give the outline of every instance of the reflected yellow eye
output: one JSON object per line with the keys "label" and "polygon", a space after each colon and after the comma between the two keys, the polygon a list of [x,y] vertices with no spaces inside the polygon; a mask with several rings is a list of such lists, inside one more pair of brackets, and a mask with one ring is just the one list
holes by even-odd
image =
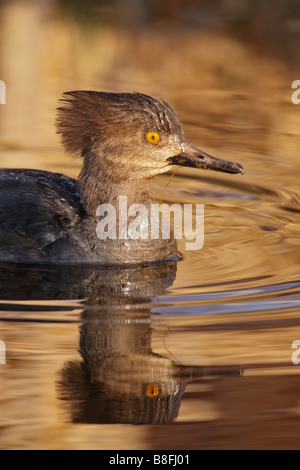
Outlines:
{"label": "reflected yellow eye", "polygon": [[158,133],[154,132],[149,132],[146,137],[147,137],[148,142],[153,143],[157,143],[160,139],[160,137]]}
{"label": "reflected yellow eye", "polygon": [[159,388],[157,384],[153,383],[154,384],[148,384],[147,387],[146,391],[146,395],[151,398],[151,397],[155,397],[159,395]]}

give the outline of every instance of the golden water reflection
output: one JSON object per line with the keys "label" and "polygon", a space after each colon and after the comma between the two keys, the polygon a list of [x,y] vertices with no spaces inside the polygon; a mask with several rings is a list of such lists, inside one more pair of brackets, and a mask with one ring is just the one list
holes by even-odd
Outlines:
{"label": "golden water reflection", "polygon": [[[293,66],[266,46],[267,37],[260,37],[261,46],[211,22],[209,28],[195,24],[191,27],[180,25],[180,15],[167,6],[154,24],[140,29],[115,23],[100,21],[87,26],[57,9],[56,1],[22,2],[1,2],[0,57],[0,79],[5,81],[7,89],[6,105],[0,107],[0,158],[2,167],[40,168],[77,176],[82,162],[65,156],[54,130],[55,109],[63,91],[78,89],[92,89],[108,91],[139,91],[163,98],[180,114],[188,139],[211,154],[242,163],[246,170],[244,177],[182,170],[171,179],[168,174],[153,181],[153,195],[160,201],[205,204],[205,244],[200,252],[186,252],[183,241],[179,243],[183,257],[174,271],[151,277],[151,269],[135,279],[103,276],[100,284],[80,271],[73,271],[75,282],[64,272],[6,271],[1,267],[0,338],[7,346],[7,364],[0,366],[0,448],[51,449],[156,449],[299,448],[299,366],[292,364],[292,343],[300,337],[299,298],[300,230],[299,189],[300,107],[291,103],[291,83],[298,77]],[[132,403],[139,394],[157,393],[157,388],[167,390],[169,405],[161,405],[152,424],[136,426],[125,424],[124,412],[134,415]],[[228,372],[243,369],[243,375],[195,377],[181,390],[178,369],[224,367]],[[296,25],[282,13],[283,45],[288,38],[297,36]],[[122,400],[122,391],[127,397],[107,413],[101,413],[115,393]],[[274,8],[273,24],[281,24],[279,12]],[[202,9],[203,18],[217,20]],[[95,375],[100,385],[95,393]],[[234,11],[239,18],[246,13]],[[117,375],[124,377],[122,387]],[[148,417],[145,406],[141,415]],[[258,19],[251,30],[258,29]],[[107,423],[111,415],[115,424]],[[172,398],[176,405],[172,414]]]}

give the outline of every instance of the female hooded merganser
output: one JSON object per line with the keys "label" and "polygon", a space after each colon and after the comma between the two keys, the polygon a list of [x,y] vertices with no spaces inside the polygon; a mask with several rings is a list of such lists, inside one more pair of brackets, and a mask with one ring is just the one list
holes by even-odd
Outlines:
{"label": "female hooded merganser", "polygon": [[[169,239],[164,239],[161,232],[157,238],[119,236],[121,214],[120,195],[126,203],[126,209],[134,204],[143,205],[149,215],[146,225],[150,224],[150,181],[155,176],[168,171],[175,165],[215,170],[230,173],[244,173],[241,165],[215,158],[192,145],[186,138],[178,116],[167,103],[139,93],[110,93],[87,91],[72,91],[64,94],[63,106],[58,109],[57,130],[62,137],[62,143],[69,153],[83,158],[83,166],[77,181],[63,175],[44,171],[8,169],[0,171],[0,262],[57,264],[88,263],[118,264],[151,262],[177,258],[176,239],[171,235]],[[97,229],[101,216],[107,215],[107,207],[115,208],[115,237],[102,237]],[[104,212],[98,210],[101,204]]]}

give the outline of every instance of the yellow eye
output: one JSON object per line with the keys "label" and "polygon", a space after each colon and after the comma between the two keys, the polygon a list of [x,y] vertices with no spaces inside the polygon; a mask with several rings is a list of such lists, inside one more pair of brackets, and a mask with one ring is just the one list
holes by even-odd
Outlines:
{"label": "yellow eye", "polygon": [[157,143],[160,139],[160,137],[158,133],[154,132],[148,132],[146,137],[147,137],[148,142],[153,143]]}
{"label": "yellow eye", "polygon": [[157,384],[153,383],[154,384],[148,384],[147,386],[146,393],[147,397],[155,397],[159,395],[159,388]]}

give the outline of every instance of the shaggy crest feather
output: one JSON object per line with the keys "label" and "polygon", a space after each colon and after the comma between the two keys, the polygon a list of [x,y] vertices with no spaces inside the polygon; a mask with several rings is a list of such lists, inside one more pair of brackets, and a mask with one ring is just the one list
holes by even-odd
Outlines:
{"label": "shaggy crest feather", "polygon": [[112,125],[117,126],[116,133],[121,134],[123,130],[128,135],[134,135],[136,127],[131,124],[138,122],[148,130],[169,133],[181,131],[181,124],[177,115],[165,101],[159,101],[147,95],[139,93],[111,93],[87,91],[73,91],[65,93],[62,100],[63,106],[59,107],[56,123],[57,133],[61,135],[62,142],[66,150],[76,156],[82,156],[89,150],[96,150],[101,141],[112,139],[114,135],[111,130]]}

